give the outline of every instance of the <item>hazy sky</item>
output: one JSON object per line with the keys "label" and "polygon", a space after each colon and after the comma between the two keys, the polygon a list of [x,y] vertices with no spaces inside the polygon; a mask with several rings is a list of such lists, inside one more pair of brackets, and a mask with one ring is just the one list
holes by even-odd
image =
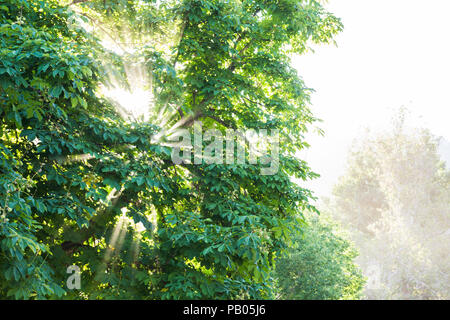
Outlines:
{"label": "hazy sky", "polygon": [[344,30],[336,39],[338,47],[332,45],[316,47],[315,52],[294,59],[294,63],[307,86],[316,90],[312,97],[312,109],[316,116],[325,121],[320,125],[326,132],[326,137],[309,136],[308,141],[313,146],[301,155],[323,177],[307,185],[321,195],[327,194],[336,180],[344,171],[346,152],[353,139],[359,137],[366,127],[381,130],[388,125],[394,109],[405,105],[411,112],[411,120],[418,125],[429,128],[435,134],[450,140],[450,79],[450,0],[445,0],[330,0],[326,7],[343,21]]}

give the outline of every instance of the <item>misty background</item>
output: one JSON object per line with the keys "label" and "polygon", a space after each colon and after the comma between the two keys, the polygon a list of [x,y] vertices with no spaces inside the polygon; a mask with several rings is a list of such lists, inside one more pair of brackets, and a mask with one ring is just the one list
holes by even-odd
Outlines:
{"label": "misty background", "polygon": [[358,249],[359,255],[356,261],[362,269],[367,281],[364,292],[367,299],[449,299],[449,263],[448,257],[450,234],[450,135],[449,116],[450,98],[448,94],[450,67],[450,41],[447,35],[450,25],[447,13],[450,9],[450,3],[444,0],[422,1],[400,0],[390,1],[330,0],[327,8],[342,20],[345,29],[336,39],[336,46],[313,47],[314,52],[294,59],[294,64],[308,86],[315,89],[311,103],[313,113],[324,121],[317,126],[326,133],[322,136],[313,130],[307,137],[310,148],[303,151],[301,155],[321,177],[301,184],[313,190],[318,197],[317,204],[323,213],[338,220]]}

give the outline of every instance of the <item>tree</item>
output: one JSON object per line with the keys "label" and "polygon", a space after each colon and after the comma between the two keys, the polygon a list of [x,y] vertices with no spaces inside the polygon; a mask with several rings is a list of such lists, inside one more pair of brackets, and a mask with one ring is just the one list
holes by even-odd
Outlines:
{"label": "tree", "polygon": [[309,215],[308,224],[303,229],[302,235],[297,235],[293,240],[294,245],[288,250],[286,254],[277,264],[275,277],[279,286],[281,299],[318,300],[359,299],[365,281],[358,267],[353,261],[358,254],[353,245],[340,233],[338,226],[327,218]]}
{"label": "tree", "polygon": [[[291,175],[307,179],[314,176],[305,162],[294,157],[295,151],[304,145],[303,134],[315,119],[308,108],[308,90],[289,64],[289,55],[305,52],[309,42],[329,42],[341,28],[340,22],[315,1],[205,1],[75,1],[71,4],[58,1],[11,0],[0,4],[1,33],[0,68],[0,171],[0,203],[2,210],[0,237],[0,297],[18,299],[63,297],[86,299],[130,298],[139,299],[200,298],[265,298],[273,296],[271,274],[276,260],[287,245],[289,233],[302,221],[302,211],[310,209],[310,192],[291,183]],[[202,120],[205,128],[246,130],[263,128],[280,132],[279,171],[272,175],[260,175],[263,163],[232,165],[173,163],[167,133],[176,126],[192,131],[195,120]],[[133,89],[133,81],[128,77],[131,65],[147,74],[152,85],[146,87],[152,98],[151,116],[147,119],[134,119],[124,116],[102,92],[102,87],[120,86]],[[65,285],[67,267],[77,265],[81,272],[81,290],[68,290]],[[108,39],[124,52],[113,51],[104,46]],[[126,50],[130,42],[134,50]]]}
{"label": "tree", "polygon": [[336,186],[329,205],[334,215],[349,227],[361,254],[358,260],[368,278],[367,297],[374,299],[444,299],[449,297],[448,274],[448,241],[450,227],[448,219],[450,205],[450,173],[438,153],[439,140],[426,130],[407,128],[404,110],[394,119],[393,128],[388,132],[376,135],[368,135],[356,144],[349,157],[347,174],[343,176]]}

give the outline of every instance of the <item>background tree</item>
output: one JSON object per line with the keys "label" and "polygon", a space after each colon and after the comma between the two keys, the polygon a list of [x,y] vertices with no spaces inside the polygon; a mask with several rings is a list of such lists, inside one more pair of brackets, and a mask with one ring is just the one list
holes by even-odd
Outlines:
{"label": "background tree", "polygon": [[293,241],[294,245],[288,250],[286,255],[277,264],[275,277],[279,286],[281,299],[318,300],[360,299],[365,281],[358,266],[354,262],[357,252],[352,243],[347,240],[345,236],[341,234],[340,227],[328,218],[319,217],[314,213],[308,215],[307,224],[303,229],[302,234],[294,237]]}
{"label": "background tree", "polygon": [[368,135],[355,145],[349,157],[347,174],[343,176],[335,188],[331,203],[331,211],[349,227],[361,254],[358,260],[369,279],[366,292],[369,298],[396,299],[445,299],[449,297],[448,274],[450,263],[448,256],[450,200],[450,172],[438,154],[439,140],[426,130],[407,128],[405,121],[405,113],[401,112],[394,122],[392,130],[387,133]]}
{"label": "background tree", "polygon": [[[341,28],[340,22],[315,1],[205,1],[75,1],[71,3],[57,1],[11,0],[0,4],[0,117],[0,202],[2,213],[0,236],[0,297],[21,299],[42,298],[120,299],[217,298],[265,298],[273,296],[272,272],[276,259],[287,246],[289,235],[302,222],[302,211],[310,209],[310,192],[291,183],[291,176],[307,179],[313,176],[306,163],[293,156],[304,145],[303,134],[315,119],[307,107],[309,91],[289,64],[289,55],[304,53],[309,42],[329,42]],[[261,176],[261,165],[174,164],[170,159],[171,148],[165,145],[167,134],[177,126],[190,129],[195,120],[203,120],[204,128],[275,129],[280,131],[280,170],[273,176]],[[115,103],[106,99],[102,89],[119,86],[133,90],[133,77],[139,72],[147,74],[149,82],[144,86],[151,98],[149,118],[137,119],[124,116]],[[74,263],[82,270],[81,291],[70,291],[65,288],[66,268]]]}

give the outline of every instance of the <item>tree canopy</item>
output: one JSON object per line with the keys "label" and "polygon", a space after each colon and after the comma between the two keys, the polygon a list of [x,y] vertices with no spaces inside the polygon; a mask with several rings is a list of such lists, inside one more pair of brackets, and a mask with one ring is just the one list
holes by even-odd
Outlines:
{"label": "tree canopy", "polygon": [[[306,145],[303,135],[315,119],[308,107],[310,91],[290,65],[290,55],[304,53],[310,43],[328,43],[342,27],[339,19],[328,13],[318,1],[282,0],[272,1],[216,0],[154,1],[64,1],[10,0],[0,2],[0,208],[0,297],[22,299],[67,298],[90,299],[268,298],[273,296],[272,270],[277,259],[289,243],[289,235],[301,225],[304,210],[315,210],[310,204],[311,192],[294,184],[291,177],[309,179],[315,176],[305,162],[295,157],[295,152]],[[260,129],[278,130],[280,134],[279,171],[272,175],[260,175],[261,164],[174,164],[171,159],[172,147],[165,143],[171,128],[185,128],[193,132],[193,123],[201,120],[205,128],[245,130]],[[116,102],[107,98],[102,89],[117,86],[132,91],[136,85],[131,76],[139,71],[148,76],[144,89],[150,93],[148,118],[133,118],[122,113]],[[66,288],[67,268],[70,264],[79,266],[82,273],[81,290],[70,290]]]}

